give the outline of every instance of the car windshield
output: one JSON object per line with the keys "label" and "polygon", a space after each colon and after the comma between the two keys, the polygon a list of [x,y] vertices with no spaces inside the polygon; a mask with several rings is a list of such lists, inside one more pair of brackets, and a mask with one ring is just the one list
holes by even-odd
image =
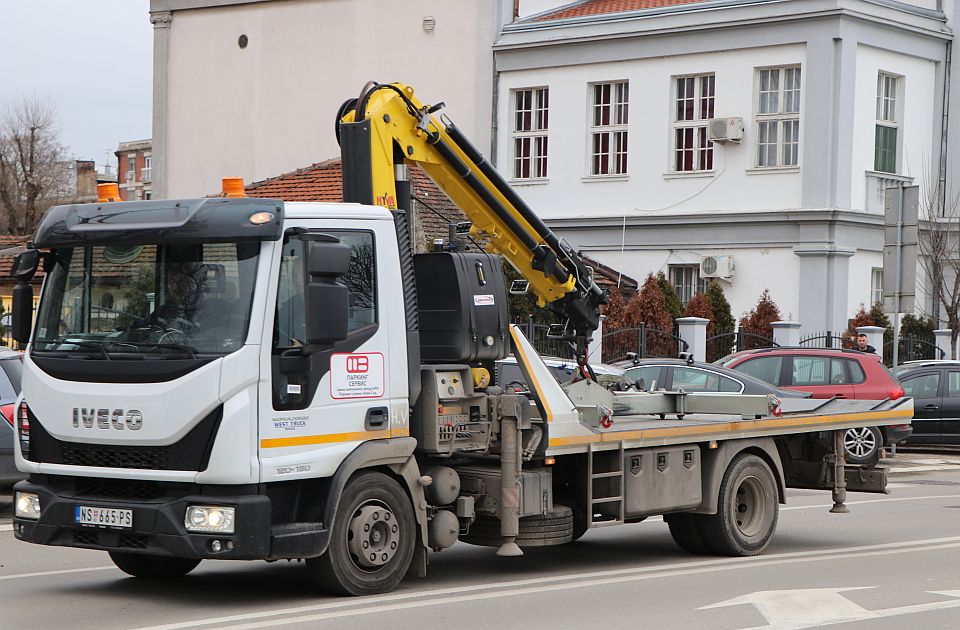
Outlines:
{"label": "car windshield", "polygon": [[243,242],[180,245],[93,246],[56,249],[53,254],[53,266],[44,285],[33,346],[34,352],[82,353],[91,358],[109,358],[113,353],[156,354],[225,354],[239,349],[244,342],[249,321],[255,280],[259,244]]}

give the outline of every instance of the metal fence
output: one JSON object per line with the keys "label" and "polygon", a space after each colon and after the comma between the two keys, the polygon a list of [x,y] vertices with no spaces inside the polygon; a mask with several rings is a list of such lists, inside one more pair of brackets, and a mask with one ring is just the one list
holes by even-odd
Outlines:
{"label": "metal fence", "polygon": [[689,348],[689,344],[672,331],[664,331],[642,325],[640,327],[609,330],[603,334],[603,363],[611,363],[629,358],[627,353],[632,353],[641,358],[655,357],[660,358],[676,358],[681,350],[685,351]]}
{"label": "metal fence", "polygon": [[[902,364],[907,361],[920,360],[942,359],[946,358],[946,353],[936,345],[934,335],[910,335],[900,338],[898,348],[898,362]],[[883,348],[883,359],[886,365],[892,366],[893,341],[885,342]]]}
{"label": "metal fence", "polygon": [[815,348],[856,348],[856,338],[833,334],[835,332],[827,330],[813,333],[800,339],[800,346]]}
{"label": "metal fence", "polygon": [[722,331],[714,331],[714,334],[706,338],[706,362],[714,362],[731,353],[749,349],[775,347],[779,345],[772,338],[741,330],[728,330]]}

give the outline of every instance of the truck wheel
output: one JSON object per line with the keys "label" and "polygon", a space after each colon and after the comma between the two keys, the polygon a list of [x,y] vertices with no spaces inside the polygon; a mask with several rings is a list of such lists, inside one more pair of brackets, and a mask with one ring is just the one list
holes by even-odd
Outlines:
{"label": "truck wheel", "polygon": [[844,456],[847,463],[856,464],[869,464],[874,460],[878,459],[879,453],[883,443],[883,439],[879,430],[874,427],[849,428],[843,433]]}
{"label": "truck wheel", "polygon": [[109,555],[114,564],[122,571],[132,576],[142,578],[166,579],[184,576],[199,565],[200,559],[177,558],[160,556],[110,551]]}
{"label": "truck wheel", "polygon": [[699,522],[699,529],[704,541],[710,550],[720,555],[739,556],[759,555],[768,544],[775,530],[778,518],[778,501],[776,480],[767,463],[756,455],[742,453],[733,459],[726,471],[720,486],[717,514],[704,516]]}
{"label": "truck wheel", "polygon": [[675,542],[683,549],[694,554],[708,554],[710,550],[703,538],[700,529],[701,514],[685,514],[681,513],[665,515],[664,519],[668,525],[670,533]]}
{"label": "truck wheel", "polygon": [[409,497],[398,483],[386,475],[376,472],[366,472],[358,475],[346,485],[332,528],[328,549],[324,555],[307,560],[307,567],[314,581],[325,591],[345,595],[364,595],[388,592],[396,588],[404,577],[411,563],[418,531]]}

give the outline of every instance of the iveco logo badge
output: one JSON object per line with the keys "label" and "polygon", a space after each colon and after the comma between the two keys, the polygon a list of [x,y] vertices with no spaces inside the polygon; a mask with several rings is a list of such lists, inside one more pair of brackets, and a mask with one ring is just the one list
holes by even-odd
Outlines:
{"label": "iveco logo badge", "polygon": [[133,409],[129,410],[115,409],[73,408],[73,428],[91,428],[125,430],[140,430],[142,426],[142,415],[140,411]]}

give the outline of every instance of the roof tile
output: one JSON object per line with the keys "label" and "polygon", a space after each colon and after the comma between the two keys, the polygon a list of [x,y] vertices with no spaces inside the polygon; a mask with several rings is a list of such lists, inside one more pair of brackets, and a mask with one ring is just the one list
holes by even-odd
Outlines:
{"label": "roof tile", "polygon": [[580,17],[611,14],[650,9],[669,7],[701,2],[706,0],[583,0],[583,1],[550,13],[534,17],[532,21],[548,21]]}

